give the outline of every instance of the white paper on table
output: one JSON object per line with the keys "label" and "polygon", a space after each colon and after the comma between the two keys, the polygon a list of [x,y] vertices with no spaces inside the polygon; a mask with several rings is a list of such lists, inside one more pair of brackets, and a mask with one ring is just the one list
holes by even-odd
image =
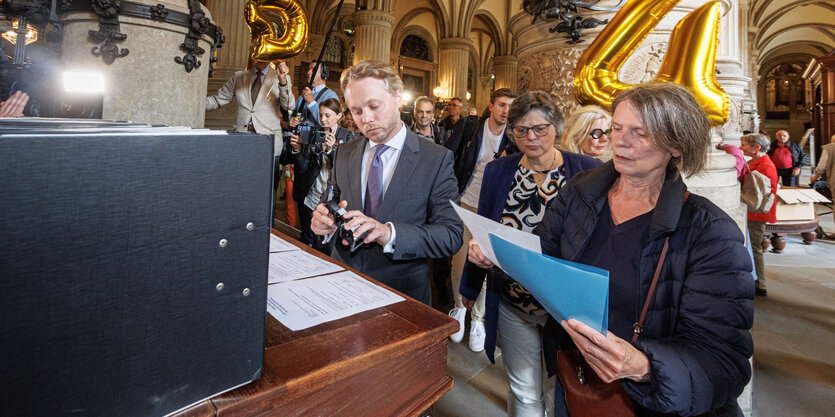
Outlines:
{"label": "white paper on table", "polygon": [[270,252],[281,252],[291,250],[301,250],[298,247],[273,234],[270,234]]}
{"label": "white paper on table", "polygon": [[[462,208],[450,199],[450,204],[469,230],[484,254],[491,262],[501,268],[501,266],[496,257],[489,238],[489,234],[494,234],[509,242],[526,249],[533,251],[537,253],[541,253],[541,246],[539,236],[504,225],[487,218],[471,212]],[[463,242],[465,246],[469,242]]]}
{"label": "white paper on table", "polygon": [[335,272],[344,270],[345,269],[335,264],[319,258],[299,249],[298,251],[290,251],[270,253],[269,260],[269,284],[287,281]]}
{"label": "white paper on table", "polygon": [[268,290],[267,311],[280,322],[289,329],[295,331],[353,315],[365,311],[402,301],[404,298],[349,271],[346,271],[330,275],[269,285]]}

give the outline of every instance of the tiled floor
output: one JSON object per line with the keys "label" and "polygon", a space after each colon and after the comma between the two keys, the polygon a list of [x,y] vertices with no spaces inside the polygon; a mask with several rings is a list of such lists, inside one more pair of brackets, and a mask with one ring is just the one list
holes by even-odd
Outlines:
{"label": "tiled floor", "polygon": [[[755,344],[753,390],[753,417],[800,417],[835,416],[835,240],[821,240],[809,246],[803,244],[799,235],[786,236],[787,245],[782,254],[766,253],[765,259],[768,282],[768,297],[757,297],[755,301],[755,323],[752,331]],[[490,364],[484,353],[473,353],[468,349],[466,336],[461,344],[450,343],[448,351],[448,371],[455,381],[454,388],[435,404],[435,417],[489,417],[506,415],[507,381],[500,355],[495,366]],[[825,214],[820,222],[827,232],[835,233],[832,214]]]}

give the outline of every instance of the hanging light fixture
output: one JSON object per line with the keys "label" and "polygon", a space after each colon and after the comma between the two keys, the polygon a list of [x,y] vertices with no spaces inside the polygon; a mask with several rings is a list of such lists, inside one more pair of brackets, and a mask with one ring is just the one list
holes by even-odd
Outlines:
{"label": "hanging light fixture", "polygon": [[[17,40],[18,32],[17,34],[18,19],[13,19],[12,22],[13,28],[2,33],[2,38],[7,40],[12,44],[16,44]],[[38,37],[37,31],[32,25],[26,24],[25,44],[28,45],[37,41]]]}

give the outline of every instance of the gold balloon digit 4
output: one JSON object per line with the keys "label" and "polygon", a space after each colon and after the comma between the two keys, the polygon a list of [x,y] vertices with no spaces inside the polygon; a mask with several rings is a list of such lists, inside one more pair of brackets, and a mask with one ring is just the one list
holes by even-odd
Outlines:
{"label": "gold balloon digit 4", "polygon": [[[619,92],[633,86],[618,80],[618,72],[627,59],[658,24],[681,0],[630,0],[621,8],[579,60],[575,73],[574,86],[578,101],[582,104],[596,104],[608,107]],[[712,0],[692,11],[679,22],[671,33],[666,55],[654,80],[674,82],[690,89],[706,113],[712,126],[724,125],[729,116],[729,97],[718,83],[715,75],[716,57],[719,39],[720,17],[720,3]]]}

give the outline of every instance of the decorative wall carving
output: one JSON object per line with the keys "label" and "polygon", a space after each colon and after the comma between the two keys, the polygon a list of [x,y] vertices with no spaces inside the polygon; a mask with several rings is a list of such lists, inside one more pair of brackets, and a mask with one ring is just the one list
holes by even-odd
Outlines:
{"label": "decorative wall carving", "polygon": [[545,90],[552,94],[557,100],[560,111],[566,116],[579,106],[575,99],[573,83],[574,73],[576,63],[585,50],[567,45],[564,49],[536,52],[520,60],[519,71],[519,81],[518,86],[520,91]]}
{"label": "decorative wall carving", "polygon": [[637,84],[650,81],[656,76],[666,52],[667,46],[667,42],[657,42],[640,46],[630,57],[621,70],[619,75],[621,80],[626,83],[633,84]]}

